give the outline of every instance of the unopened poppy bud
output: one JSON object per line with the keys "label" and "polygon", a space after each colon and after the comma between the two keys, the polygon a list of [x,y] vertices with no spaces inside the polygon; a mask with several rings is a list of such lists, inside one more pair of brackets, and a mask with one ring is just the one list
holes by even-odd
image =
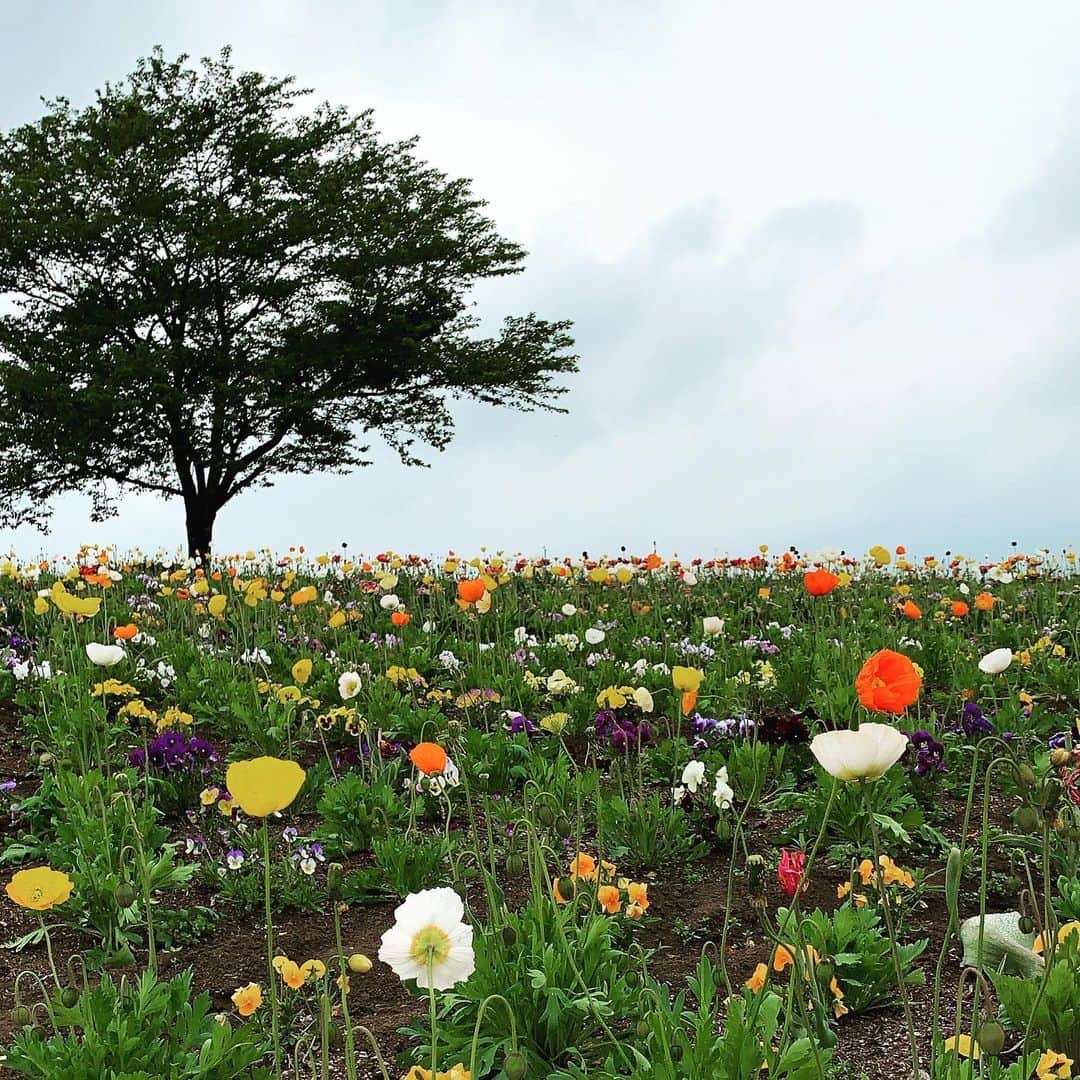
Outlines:
{"label": "unopened poppy bud", "polygon": [[560,816],[557,820],[555,826],[556,832],[561,838],[566,839],[571,835],[572,829],[571,824],[568,818],[564,816]]}
{"label": "unopened poppy bud", "polygon": [[549,827],[554,823],[555,815],[551,807],[546,804],[541,804],[537,811],[537,816],[542,825]]}
{"label": "unopened poppy bud", "polygon": [[636,1029],[636,1034],[639,1039],[643,1040],[648,1036],[649,1030],[649,1026],[647,1020],[642,1019],[637,1022]]}
{"label": "unopened poppy bud", "polygon": [[1073,756],[1072,752],[1063,748],[1059,748],[1051,751],[1050,758],[1052,764],[1056,767],[1068,767],[1072,762]]}
{"label": "unopened poppy bud", "polygon": [[121,792],[127,792],[131,790],[131,780],[129,775],[125,772],[118,772],[115,776],[115,782],[117,790]]}
{"label": "unopened poppy bud", "polygon": [[116,887],[114,894],[118,906],[123,909],[129,908],[135,902],[136,896],[135,890],[131,884],[125,881],[121,881]]}
{"label": "unopened poppy bud", "polygon": [[1039,828],[1039,816],[1036,810],[1030,806],[1026,805],[1020,807],[1014,812],[1013,819],[1015,824],[1022,832],[1029,833],[1035,833]]}
{"label": "unopened poppy bud", "polygon": [[79,993],[74,987],[68,986],[61,991],[60,998],[64,1007],[69,1008],[73,1008],[78,1003],[79,997]]}
{"label": "unopened poppy bud", "polygon": [[39,755],[38,762],[40,767],[47,768],[53,764],[54,760],[54,756],[48,751],[44,751]]}
{"label": "unopened poppy bud", "polygon": [[995,1057],[1002,1051],[1005,1041],[1005,1033],[1001,1024],[993,1019],[986,1019],[980,1026],[977,1033],[976,1041],[983,1054]]}
{"label": "unopened poppy bud", "polygon": [[512,1050],[506,1056],[503,1063],[503,1070],[509,1080],[524,1080],[527,1074],[527,1063],[523,1054],[517,1050]]}
{"label": "unopened poppy bud", "polygon": [[834,968],[830,961],[823,961],[817,965],[814,972],[820,987],[827,989],[832,981],[834,974]]}
{"label": "unopened poppy bud", "polygon": [[958,900],[963,868],[963,858],[960,848],[954,845],[950,850],[946,863],[945,882],[945,892],[948,911],[954,924],[958,922]]}
{"label": "unopened poppy bud", "polygon": [[524,862],[520,854],[516,851],[511,851],[506,860],[506,869],[508,874],[515,877],[520,876],[524,870]]}
{"label": "unopened poppy bud", "polygon": [[30,1024],[32,1021],[31,1011],[24,1005],[20,1004],[14,1007],[11,1012],[11,1018],[14,1025],[18,1027],[23,1027]]}
{"label": "unopened poppy bud", "polygon": [[1019,785],[1030,788],[1036,784],[1037,778],[1033,768],[1028,763],[1022,763],[1016,767],[1014,775],[1016,780]]}
{"label": "unopened poppy bud", "polygon": [[1034,921],[1030,915],[1022,915],[1018,921],[1018,928],[1022,934],[1029,935],[1034,933],[1035,927]]}
{"label": "unopened poppy bud", "polygon": [[341,893],[344,872],[343,867],[340,863],[335,862],[328,864],[326,881],[328,894],[332,900],[340,897]]}
{"label": "unopened poppy bud", "polygon": [[517,934],[513,926],[507,925],[502,928],[502,936],[504,944],[509,948],[513,948],[517,942]]}
{"label": "unopened poppy bud", "polygon": [[365,954],[355,953],[349,957],[347,962],[350,972],[357,974],[367,974],[372,968],[372,962]]}

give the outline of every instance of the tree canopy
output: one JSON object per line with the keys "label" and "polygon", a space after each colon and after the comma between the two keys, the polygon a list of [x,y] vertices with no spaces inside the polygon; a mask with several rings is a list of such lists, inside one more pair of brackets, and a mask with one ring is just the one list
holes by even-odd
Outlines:
{"label": "tree canopy", "polygon": [[234,496],[279,474],[350,470],[369,462],[367,437],[381,436],[411,465],[423,446],[442,450],[453,436],[450,402],[463,397],[522,410],[557,410],[562,376],[578,370],[568,321],[545,321],[534,314],[507,316],[495,335],[484,336],[469,299],[475,282],[523,270],[524,249],[499,235],[467,180],[451,179],[416,156],[416,141],[381,138],[369,109],[357,115],[328,104],[314,106],[292,80],[235,70],[228,50],[193,67],[185,56],[168,61],[159,48],[119,84],[106,84],[89,107],[74,109],[66,98],[48,102],[41,119],[0,136],[0,293],[8,302],[0,319],[0,524],[46,526],[53,497],[70,490],[87,493],[96,521],[115,513],[120,492],[136,489],[184,499],[190,553],[208,553],[216,514]]}

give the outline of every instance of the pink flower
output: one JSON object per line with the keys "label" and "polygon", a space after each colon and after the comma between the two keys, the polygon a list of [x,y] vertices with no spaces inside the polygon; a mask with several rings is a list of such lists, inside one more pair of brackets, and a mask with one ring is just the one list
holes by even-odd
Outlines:
{"label": "pink flower", "polygon": [[780,887],[788,898],[793,898],[798,891],[805,892],[809,883],[804,878],[807,859],[805,852],[782,849],[777,874]]}

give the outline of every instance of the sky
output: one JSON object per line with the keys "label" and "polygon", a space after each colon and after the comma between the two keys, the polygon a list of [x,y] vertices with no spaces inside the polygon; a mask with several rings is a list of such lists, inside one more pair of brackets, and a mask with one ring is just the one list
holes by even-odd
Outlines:
{"label": "sky", "polygon": [[[79,105],[156,46],[201,57],[231,44],[237,67],[293,75],[318,98],[374,112],[387,137],[420,136],[419,155],[453,176],[469,176],[502,233],[528,248],[527,271],[476,291],[477,313],[494,322],[513,312],[572,319],[582,372],[571,379],[565,417],[460,407],[455,442],[424,469],[406,469],[389,450],[352,476],[291,477],[229,503],[217,521],[218,551],[258,547],[443,552],[489,549],[576,554],[652,549],[689,556],[745,552],[760,545],[863,549],[874,543],[992,555],[1080,541],[1080,502],[1075,498],[1080,421],[1080,7],[1074,1],[880,4],[629,0],[229,0],[51,0],[0,2],[0,126],[6,129],[41,115],[40,97],[66,96]],[[58,498],[51,533],[0,531],[0,550],[60,552],[86,542],[155,548],[183,542],[183,506],[139,495],[124,499],[117,519],[92,525],[83,497]]]}

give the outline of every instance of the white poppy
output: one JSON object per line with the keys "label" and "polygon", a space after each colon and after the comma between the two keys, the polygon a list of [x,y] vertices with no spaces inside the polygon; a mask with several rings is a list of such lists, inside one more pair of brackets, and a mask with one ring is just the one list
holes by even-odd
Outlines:
{"label": "white poppy", "polygon": [[452,888],[441,887],[410,894],[395,912],[395,924],[382,935],[378,958],[390,966],[401,980],[416,979],[418,988],[445,990],[469,978],[475,968],[472,927],[463,921],[464,907],[461,899]]}
{"label": "white poppy", "polygon": [[380,602],[380,607],[386,611],[395,610],[401,606],[400,601],[397,594],[389,593],[381,597]]}
{"label": "white poppy", "polygon": [[725,623],[724,619],[716,616],[708,616],[703,618],[703,631],[706,637],[717,636],[723,633]]}
{"label": "white poppy", "polygon": [[125,658],[126,654],[123,648],[117,645],[108,645],[92,642],[86,645],[86,653],[91,662],[100,667],[108,668],[117,664]]}
{"label": "white poppy", "polygon": [[636,705],[645,713],[652,713],[654,709],[654,699],[649,690],[645,687],[637,687],[633,693],[633,699]]}
{"label": "white poppy", "polygon": [[705,766],[704,762],[696,760],[691,760],[684,768],[681,779],[682,783],[692,794],[697,792],[698,788],[704,779],[705,773]]}
{"label": "white poppy", "polygon": [[977,668],[984,673],[994,675],[1004,672],[1011,664],[1013,657],[1012,651],[1008,648],[999,648],[988,653],[979,660]]}
{"label": "white poppy", "polygon": [[561,611],[564,616],[570,617],[576,614],[577,609],[573,604],[567,603],[562,606]]}
{"label": "white poppy", "polygon": [[585,640],[591,645],[597,645],[601,643],[605,640],[605,635],[604,631],[598,628],[590,627],[585,632]]}
{"label": "white poppy", "polygon": [[970,594],[970,589],[966,582],[961,582],[958,588],[961,594],[966,596]]}
{"label": "white poppy", "polygon": [[357,695],[362,687],[362,683],[360,675],[354,671],[346,671],[338,678],[338,690],[342,700],[349,700]]}
{"label": "white poppy", "polygon": [[825,771],[835,778],[846,781],[869,781],[878,779],[896,763],[908,748],[908,737],[902,732],[886,724],[868,722],[853,730],[826,731],[815,736],[810,745],[811,752]]}
{"label": "white poppy", "polygon": [[697,584],[697,576],[693,572],[689,570],[683,573],[682,580],[683,584],[691,587]]}

